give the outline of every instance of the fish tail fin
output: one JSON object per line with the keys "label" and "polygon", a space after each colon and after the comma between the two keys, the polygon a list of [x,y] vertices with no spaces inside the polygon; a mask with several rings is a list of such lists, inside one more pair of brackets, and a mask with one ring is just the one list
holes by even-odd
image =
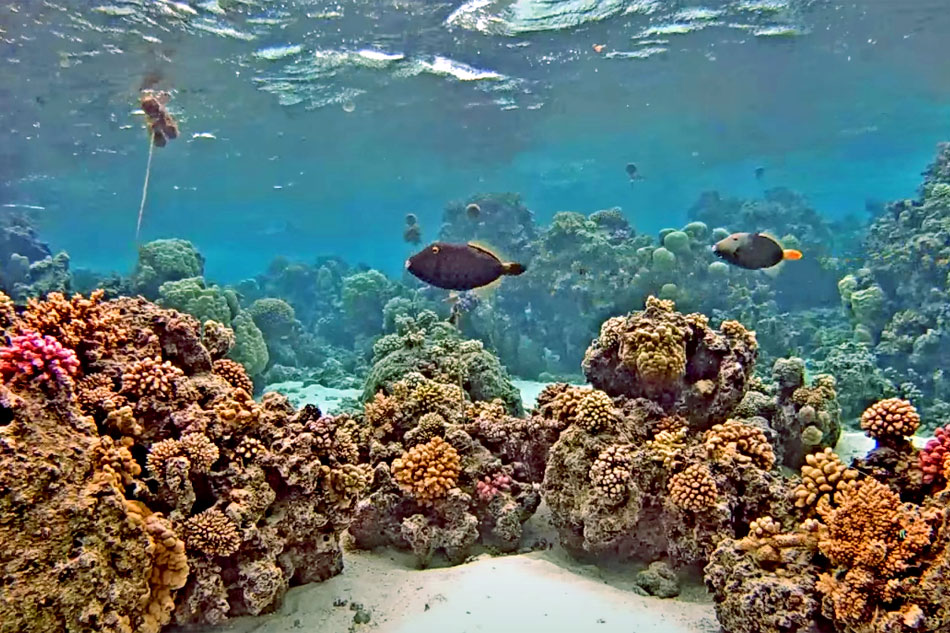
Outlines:
{"label": "fish tail fin", "polygon": [[801,251],[793,249],[784,249],[783,252],[783,260],[798,260],[802,259],[803,255]]}
{"label": "fish tail fin", "polygon": [[502,275],[517,276],[522,274],[528,269],[525,265],[515,262],[507,262],[502,264]]}

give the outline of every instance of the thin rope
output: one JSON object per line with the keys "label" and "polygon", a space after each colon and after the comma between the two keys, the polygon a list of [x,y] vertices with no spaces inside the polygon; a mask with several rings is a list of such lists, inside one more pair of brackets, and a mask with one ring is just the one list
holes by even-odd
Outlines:
{"label": "thin rope", "polygon": [[149,149],[147,165],[144,182],[140,207],[138,215],[136,230],[135,241],[139,241],[140,230],[146,201],[152,159],[154,146],[154,138],[150,133],[149,140]]}

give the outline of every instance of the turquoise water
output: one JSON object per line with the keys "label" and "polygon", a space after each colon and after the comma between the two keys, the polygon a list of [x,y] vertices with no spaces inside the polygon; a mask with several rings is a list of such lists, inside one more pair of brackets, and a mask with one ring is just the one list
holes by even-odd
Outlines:
{"label": "turquoise water", "polygon": [[[613,2],[598,11],[570,13],[593,3],[559,2],[560,18],[545,15],[545,2],[491,2],[469,13],[456,2],[323,2],[191,4],[121,2],[113,4],[11,3],[2,8],[3,61],[4,201],[43,206],[42,230],[54,248],[70,251],[74,265],[128,271],[134,262],[133,230],[148,147],[135,106],[143,75],[156,72],[174,93],[172,110],[181,120],[183,137],[156,154],[142,238],[180,237],[194,241],[208,258],[208,274],[229,282],[255,274],[277,254],[303,258],[329,253],[397,274],[406,250],[399,238],[404,213],[418,214],[427,239],[436,237],[444,203],[484,191],[518,191],[542,223],[562,209],[586,212],[618,205],[641,232],[678,224],[700,192],[712,188],[737,196],[754,196],[765,186],[786,186],[802,192],[830,218],[863,211],[865,201],[911,197],[937,140],[946,137],[950,67],[940,43],[948,18],[942,1],[868,2],[713,2],[702,5],[674,2]],[[633,160],[647,179],[630,185],[622,167]],[[663,48],[645,59],[621,56]],[[759,165],[767,168],[762,182],[752,176]],[[217,139],[191,138],[207,132]]]}

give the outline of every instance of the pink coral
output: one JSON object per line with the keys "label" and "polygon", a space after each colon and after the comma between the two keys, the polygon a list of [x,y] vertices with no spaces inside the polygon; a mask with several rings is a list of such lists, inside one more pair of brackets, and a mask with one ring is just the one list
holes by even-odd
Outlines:
{"label": "pink coral", "polygon": [[486,476],[481,480],[476,483],[476,491],[479,497],[482,501],[489,502],[501,491],[510,491],[511,478],[507,475],[499,472],[491,476]]}
{"label": "pink coral", "polygon": [[9,345],[0,348],[0,374],[5,382],[34,378],[43,383],[50,382],[62,385],[70,385],[79,368],[79,362],[74,352],[62,346],[57,340],[50,336],[42,336],[35,332],[28,332],[22,335],[12,337]]}
{"label": "pink coral", "polygon": [[935,437],[929,440],[919,454],[919,460],[920,466],[923,472],[923,482],[926,484],[932,483],[941,473],[950,452],[950,425],[936,429],[935,433]]}

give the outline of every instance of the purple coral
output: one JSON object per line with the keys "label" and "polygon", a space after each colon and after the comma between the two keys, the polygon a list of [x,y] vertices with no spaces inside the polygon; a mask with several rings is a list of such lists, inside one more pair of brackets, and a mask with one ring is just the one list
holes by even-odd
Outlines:
{"label": "purple coral", "polygon": [[499,492],[504,491],[506,492],[510,490],[511,478],[505,474],[500,472],[490,476],[486,476],[481,480],[476,483],[476,491],[480,499],[485,502],[491,501]]}
{"label": "purple coral", "polygon": [[79,362],[74,352],[62,346],[57,340],[50,336],[42,336],[35,332],[29,332],[26,334],[12,337],[8,346],[0,347],[0,374],[5,382],[11,382],[23,379],[36,379],[42,383],[51,382],[62,385],[72,384],[72,377],[76,375],[79,368]]}

